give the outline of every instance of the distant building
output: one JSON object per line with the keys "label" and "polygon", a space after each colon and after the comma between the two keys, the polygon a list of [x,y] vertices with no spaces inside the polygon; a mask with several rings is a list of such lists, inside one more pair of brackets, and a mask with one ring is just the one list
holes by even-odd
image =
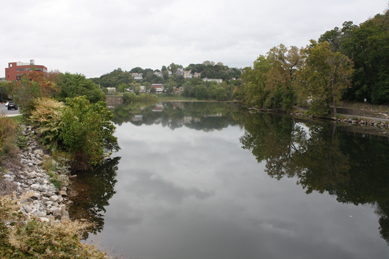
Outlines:
{"label": "distant building", "polygon": [[143,115],[139,114],[138,115],[134,115],[134,117],[130,120],[135,122],[139,121],[143,121]]}
{"label": "distant building", "polygon": [[32,72],[33,68],[38,72],[47,73],[47,69],[45,66],[41,65],[35,65],[35,61],[30,59],[30,63],[16,62],[12,62],[8,63],[8,68],[5,68],[5,79],[9,81],[20,80],[22,76],[23,75]]}
{"label": "distant building", "polygon": [[163,105],[160,101],[159,104],[158,102],[154,108],[152,108],[152,112],[162,112],[163,110]]}
{"label": "distant building", "polygon": [[143,80],[143,73],[131,73],[131,74],[135,81],[136,80]]}
{"label": "distant building", "polygon": [[183,68],[177,68],[176,74],[179,76],[183,76],[184,72]]}
{"label": "distant building", "polygon": [[163,85],[161,84],[152,84],[150,89],[153,88],[155,88],[157,94],[158,93],[162,93],[163,91]]}
{"label": "distant building", "polygon": [[187,71],[184,71],[184,74],[183,75],[185,79],[190,79],[194,76],[191,74],[191,70]]}
{"label": "distant building", "polygon": [[112,94],[116,92],[116,88],[114,87],[107,87],[108,93],[111,94]]}
{"label": "distant building", "polygon": [[156,70],[152,73],[155,75],[162,78],[163,76],[162,72],[160,70]]}
{"label": "distant building", "polygon": [[195,72],[194,73],[194,78],[200,78],[201,77],[201,73]]}
{"label": "distant building", "polygon": [[209,81],[207,82],[211,82],[222,83],[223,80],[221,79],[215,79],[203,78],[204,83],[205,82]]}

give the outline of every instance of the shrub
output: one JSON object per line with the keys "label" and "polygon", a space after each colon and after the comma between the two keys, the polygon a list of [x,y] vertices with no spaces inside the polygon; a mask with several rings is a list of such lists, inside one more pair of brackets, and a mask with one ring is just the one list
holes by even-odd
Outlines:
{"label": "shrub", "polygon": [[137,95],[133,92],[129,93],[127,92],[123,94],[123,103],[136,102],[137,99]]}
{"label": "shrub", "polygon": [[143,93],[138,96],[137,101],[144,102],[153,102],[158,101],[158,97],[156,95]]}
{"label": "shrub", "polygon": [[41,141],[45,144],[47,144],[57,140],[60,133],[61,122],[62,118],[62,111],[64,106],[63,103],[47,98],[38,98],[33,101],[35,108],[31,113],[29,120],[33,126],[39,126],[39,131],[42,135]]}
{"label": "shrub", "polygon": [[64,150],[70,154],[73,168],[78,169],[87,169],[91,165],[95,165],[101,162],[105,157],[109,156],[111,151],[116,151],[120,149],[117,142],[117,138],[113,136],[115,129],[115,127],[110,120],[113,115],[107,108],[105,102],[99,102],[92,104],[83,96],[72,98],[74,99],[67,98],[66,101],[67,106],[64,107],[63,112],[62,121],[59,138],[61,142],[60,145]]}

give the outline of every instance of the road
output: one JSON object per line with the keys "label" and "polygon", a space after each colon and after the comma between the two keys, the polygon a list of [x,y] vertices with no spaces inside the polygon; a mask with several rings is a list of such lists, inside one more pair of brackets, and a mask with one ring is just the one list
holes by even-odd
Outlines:
{"label": "road", "polygon": [[7,116],[15,116],[20,115],[20,114],[19,110],[13,110],[15,109],[10,110],[7,110],[7,106],[6,108],[5,103],[0,103],[0,114],[5,114]]}

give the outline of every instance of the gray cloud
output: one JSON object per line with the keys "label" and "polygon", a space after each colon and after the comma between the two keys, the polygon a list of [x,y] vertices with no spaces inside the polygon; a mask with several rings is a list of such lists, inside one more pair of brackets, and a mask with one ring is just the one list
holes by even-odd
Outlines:
{"label": "gray cloud", "polygon": [[[200,63],[205,60],[220,61],[229,66],[243,67],[248,66],[261,54],[265,54],[269,49],[282,43],[287,46],[294,45],[299,47],[308,44],[310,39],[316,39],[325,31],[341,25],[345,21],[351,20],[358,24],[378,13],[383,12],[387,6],[387,0],[355,1],[348,0],[336,1],[310,1],[306,0],[288,1],[284,0],[268,1],[243,0],[238,2],[221,0],[177,1],[173,0],[163,1],[126,1],[122,0],[112,1],[37,1],[23,0],[6,4],[0,11],[2,19],[0,46],[3,51],[0,60],[5,68],[9,62],[35,59],[38,64],[44,64],[50,69],[58,69],[63,72],[82,73],[89,77],[99,76],[119,67],[127,71],[136,66],[149,67],[156,69],[174,62],[185,66],[191,63]],[[4,77],[4,69],[0,74]]]}

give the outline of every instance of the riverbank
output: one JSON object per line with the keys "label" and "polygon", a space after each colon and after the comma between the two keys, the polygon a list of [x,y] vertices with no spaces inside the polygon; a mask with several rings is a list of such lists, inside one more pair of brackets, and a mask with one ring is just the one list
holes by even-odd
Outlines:
{"label": "riverbank", "polygon": [[94,258],[107,259],[106,254],[91,246],[81,243],[80,235],[90,224],[82,221],[70,220],[68,210],[68,206],[73,203],[68,198],[68,188],[70,183],[66,169],[61,162],[61,158],[57,158],[58,162],[44,152],[37,142],[38,137],[33,127],[21,125],[19,140],[23,139],[23,148],[11,157],[2,162],[0,182],[0,258]]}
{"label": "riverbank", "polygon": [[46,160],[50,159],[39,146],[37,142],[36,132],[29,126],[22,126],[21,135],[25,138],[26,144],[25,148],[21,150],[17,155],[18,163],[10,164],[4,168],[2,178],[2,185],[4,190],[2,195],[8,195],[12,194],[19,198],[24,194],[29,193],[29,198],[24,200],[21,204],[21,212],[29,218],[36,217],[43,222],[48,222],[51,220],[59,222],[69,222],[69,214],[66,207],[72,203],[68,198],[67,192],[69,184],[67,177],[62,177],[61,186],[59,189],[53,184],[47,171],[43,166]]}

